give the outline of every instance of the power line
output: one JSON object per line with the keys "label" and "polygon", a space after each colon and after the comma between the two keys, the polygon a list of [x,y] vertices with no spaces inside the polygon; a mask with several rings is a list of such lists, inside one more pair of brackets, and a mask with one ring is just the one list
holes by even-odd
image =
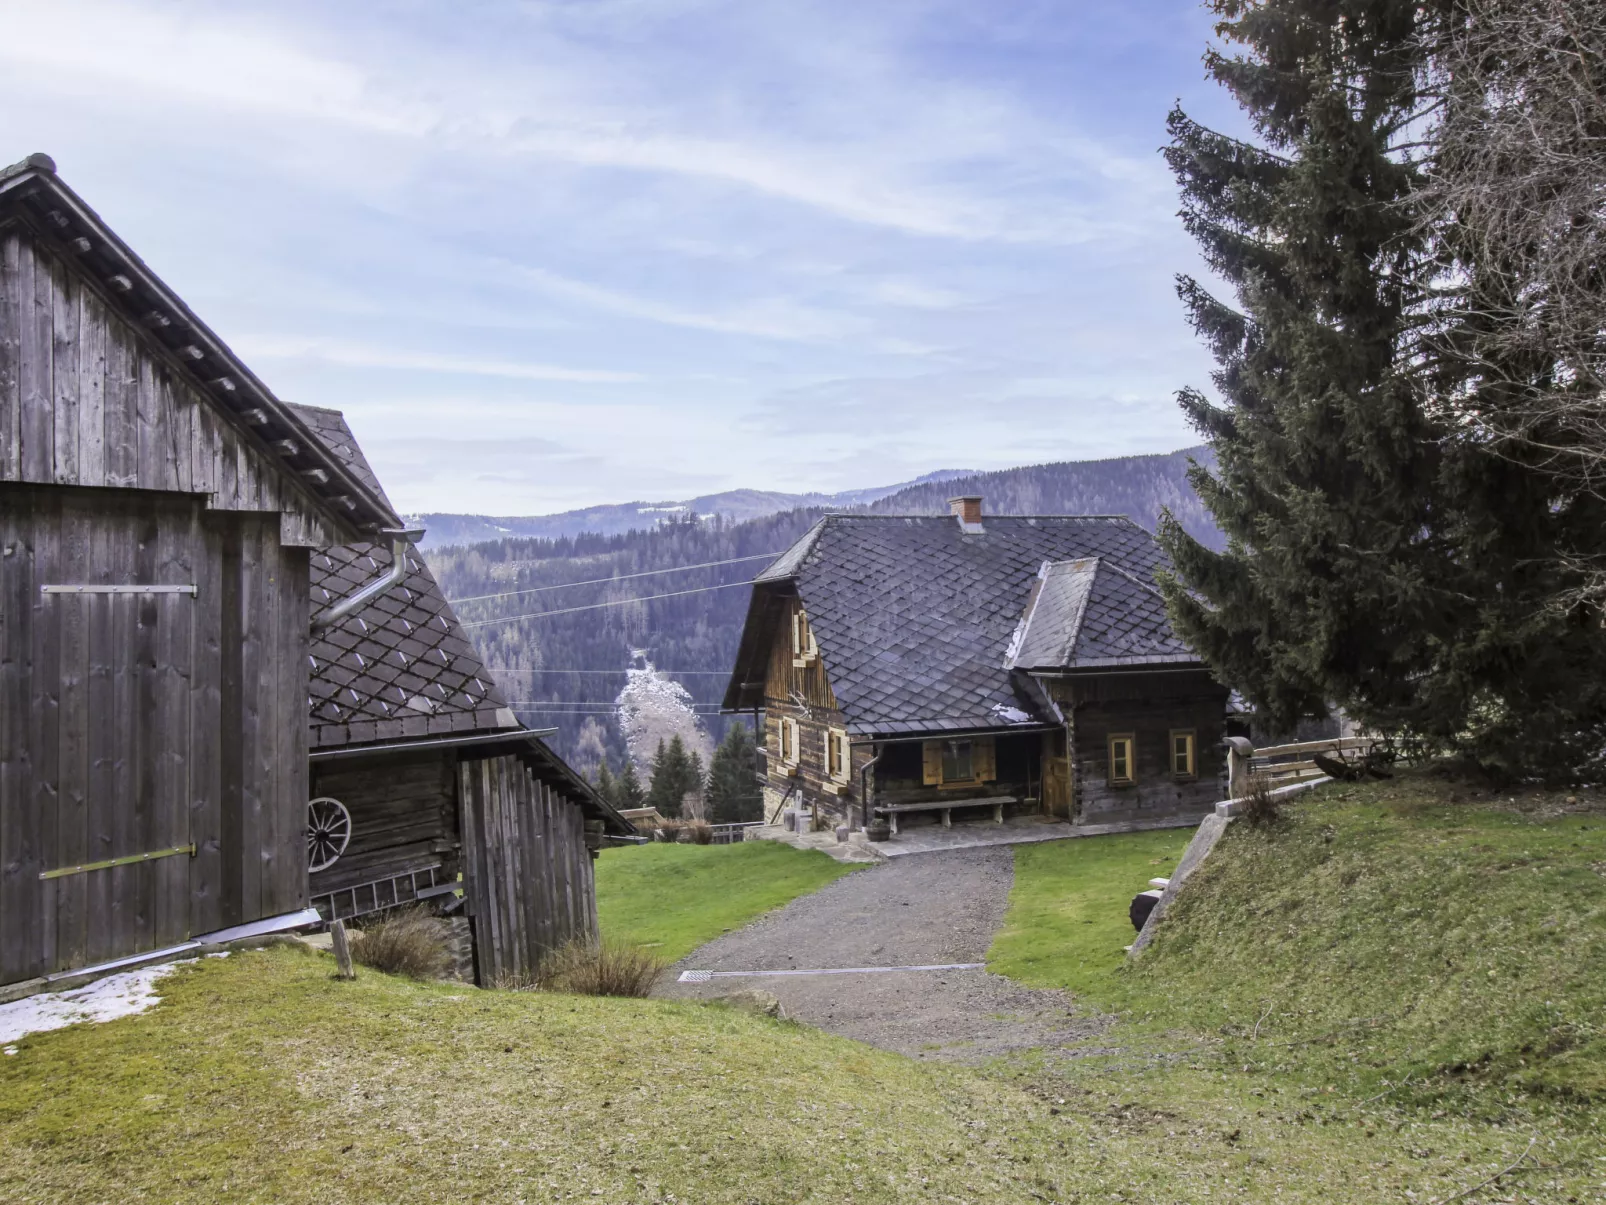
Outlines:
{"label": "power line", "polygon": [[638,669],[624,669],[612,670],[549,668],[545,667],[531,668],[514,668],[500,667],[493,670],[493,676],[498,677],[514,674],[529,674],[556,673],[594,675],[615,675],[633,673],[653,673],[679,676],[704,675],[727,677],[732,673],[728,670],[691,670],[687,671],[655,669],[650,671]]}
{"label": "power line", "polygon": [[475,628],[500,623],[514,622],[525,619],[562,615],[636,603],[678,597],[736,587],[749,587],[752,583],[746,580],[649,596],[614,600],[574,607],[460,623],[463,628]]}
{"label": "power line", "polygon": [[776,553],[747,556],[705,563],[644,571],[612,577],[535,587],[501,593],[450,599],[448,601],[454,604],[475,601],[483,601],[572,587],[601,584],[662,574],[729,565],[762,559],[771,560],[780,555]]}

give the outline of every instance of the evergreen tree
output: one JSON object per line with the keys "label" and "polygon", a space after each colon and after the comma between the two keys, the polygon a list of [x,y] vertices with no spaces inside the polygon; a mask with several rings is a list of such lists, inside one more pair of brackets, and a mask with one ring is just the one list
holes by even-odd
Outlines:
{"label": "evergreen tree", "polygon": [[595,784],[598,792],[606,802],[616,807],[621,806],[619,802],[617,783],[609,768],[605,755],[599,762],[596,775]]}
{"label": "evergreen tree", "polygon": [[715,823],[737,823],[763,819],[762,792],[756,777],[754,740],[750,729],[743,723],[733,723],[712,757],[706,791],[710,820]]}
{"label": "evergreen tree", "polygon": [[1178,287],[1193,324],[1221,364],[1214,377],[1223,405],[1185,389],[1180,403],[1215,452],[1215,472],[1196,466],[1191,479],[1229,540],[1225,552],[1212,552],[1168,519],[1161,534],[1177,575],[1163,583],[1175,623],[1222,680],[1242,690],[1272,724],[1284,726],[1337,702],[1367,726],[1418,736],[1504,767],[1553,764],[1559,746],[1606,716],[1598,674],[1601,634],[1542,605],[1556,590],[1540,558],[1579,517],[1555,512],[1543,477],[1462,434],[1432,392],[1445,384],[1404,354],[1435,270],[1415,205],[1421,175],[1405,145],[1422,122],[1423,28],[1438,10],[1406,0],[1213,0],[1218,34],[1243,52],[1207,54],[1207,68],[1245,108],[1260,139],[1252,144],[1213,132],[1174,110],[1167,157],[1182,186],[1184,220],[1212,268],[1237,290],[1236,309],[1185,277]]}
{"label": "evergreen tree", "polygon": [[676,733],[667,744],[661,740],[654,756],[647,803],[665,817],[678,818],[681,814],[684,796],[700,788],[700,767],[696,753],[688,753],[682,737]]}
{"label": "evergreen tree", "polygon": [[640,782],[633,759],[627,754],[621,770],[615,781],[616,806],[622,809],[631,809],[645,807],[646,794]]}

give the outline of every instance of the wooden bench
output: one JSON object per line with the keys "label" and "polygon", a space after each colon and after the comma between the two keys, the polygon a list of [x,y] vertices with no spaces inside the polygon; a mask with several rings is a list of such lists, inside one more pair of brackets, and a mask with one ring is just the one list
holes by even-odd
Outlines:
{"label": "wooden bench", "polygon": [[1003,809],[1005,805],[1019,803],[1013,795],[981,798],[967,798],[884,805],[874,808],[875,814],[889,816],[893,835],[898,833],[898,817],[900,813],[931,811],[941,811],[941,823],[944,828],[951,828],[951,811],[956,808],[988,806],[992,808],[995,823],[1003,824]]}

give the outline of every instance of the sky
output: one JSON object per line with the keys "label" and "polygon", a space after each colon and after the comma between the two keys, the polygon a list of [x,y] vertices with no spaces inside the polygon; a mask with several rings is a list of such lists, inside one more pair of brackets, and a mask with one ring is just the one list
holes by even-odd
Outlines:
{"label": "sky", "polygon": [[342,409],[400,509],[521,516],[608,502],[672,500],[735,487],[805,492],[887,484],[940,468],[980,468],[1172,450],[1196,442],[1173,401],[1178,387],[1207,385],[1210,365],[1174,295],[1174,275],[1203,271],[1177,219],[1177,190],[1158,152],[1173,102],[1218,125],[1233,118],[1200,65],[1211,22],[1198,4],[1163,0],[421,0],[312,2],[1,0],[7,33],[0,41],[0,162],[46,151],[67,181],[283,399]]}

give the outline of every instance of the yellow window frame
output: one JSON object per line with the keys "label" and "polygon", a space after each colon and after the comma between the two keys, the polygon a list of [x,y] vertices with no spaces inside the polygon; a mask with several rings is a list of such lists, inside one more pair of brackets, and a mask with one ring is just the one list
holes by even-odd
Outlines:
{"label": "yellow window frame", "polygon": [[1108,736],[1108,780],[1111,785],[1130,785],[1136,782],[1135,752],[1135,733],[1119,733]]}
{"label": "yellow window frame", "polygon": [[1172,730],[1169,734],[1168,754],[1171,773],[1172,777],[1180,780],[1197,778],[1197,747],[1196,730],[1187,730]]}

